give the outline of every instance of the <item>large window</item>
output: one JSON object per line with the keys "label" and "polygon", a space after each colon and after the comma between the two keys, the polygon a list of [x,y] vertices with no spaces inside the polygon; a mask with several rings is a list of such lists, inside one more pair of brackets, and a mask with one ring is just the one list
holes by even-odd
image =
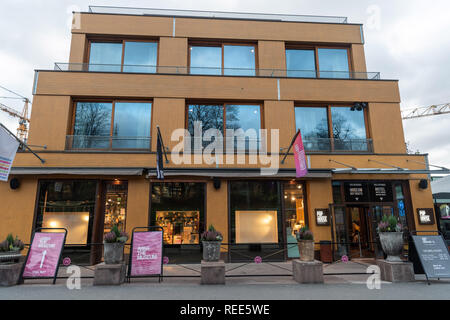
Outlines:
{"label": "large window", "polygon": [[231,147],[225,144],[227,135],[224,129],[229,130],[228,134],[234,133],[233,136],[234,149],[256,150],[260,147],[259,142],[259,135],[261,127],[261,114],[260,105],[216,104],[218,105],[210,105],[192,104],[188,106],[187,118],[188,116],[188,129],[191,135],[194,150],[202,146],[204,147],[214,141],[213,137],[210,141],[196,141],[195,128],[201,128],[202,137],[207,133],[208,129],[216,129],[221,132],[223,139],[224,147]]}
{"label": "large window", "polygon": [[346,48],[334,48],[312,47],[290,46],[292,45],[286,47],[286,61],[287,77],[302,77],[307,78],[311,77],[332,78],[349,78],[351,77],[349,61],[349,50]]}
{"label": "large window", "polygon": [[89,63],[89,70],[92,71],[119,72],[156,73],[157,58],[157,42],[131,41],[124,41],[120,42],[91,42],[90,46]]}
{"label": "large window", "polygon": [[75,114],[73,131],[73,135],[69,137],[67,147],[74,149],[150,149],[150,143],[151,113],[152,102],[137,102],[113,101],[111,102],[77,102],[75,105]]}
{"label": "large window", "polygon": [[256,67],[255,60],[255,46],[251,45],[231,45],[219,44],[215,46],[195,45],[190,45],[190,74],[221,75],[254,76]]}
{"label": "large window", "polygon": [[301,130],[304,146],[307,151],[371,151],[371,145],[366,133],[365,113],[365,109],[360,109],[348,106],[336,106],[308,107],[295,107],[295,114],[296,128]]}
{"label": "large window", "polygon": [[202,183],[184,183],[173,182],[169,183],[152,183],[151,194],[151,225],[155,225],[163,227],[164,231],[164,243],[167,245],[199,244],[199,239],[200,233],[204,231],[204,223],[205,215],[204,211],[205,197],[205,185]]}
{"label": "large window", "polygon": [[54,228],[65,228],[68,230],[66,244],[84,246],[88,244],[90,238],[95,209],[95,204],[97,185],[97,181],[83,181],[63,180],[61,181],[41,181],[39,184],[38,209],[35,227]]}

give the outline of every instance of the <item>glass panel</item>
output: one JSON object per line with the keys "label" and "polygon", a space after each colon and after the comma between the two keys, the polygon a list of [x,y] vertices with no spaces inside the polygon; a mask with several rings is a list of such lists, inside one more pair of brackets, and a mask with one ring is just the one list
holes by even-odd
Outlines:
{"label": "glass panel", "polygon": [[114,117],[113,138],[112,148],[143,149],[149,149],[150,147],[151,110],[152,104],[150,103],[118,102],[115,105]]}
{"label": "glass panel", "polygon": [[351,107],[331,107],[332,124],[333,128],[334,146],[335,150],[342,150],[367,151],[368,147],[366,137],[366,130],[363,110],[359,111]]}
{"label": "glass panel", "polygon": [[252,46],[224,45],[224,74],[227,75],[253,76],[255,75],[255,48]]}
{"label": "glass panel", "polygon": [[395,197],[396,197],[398,213],[400,221],[404,228],[408,226],[406,217],[405,202],[403,191],[403,189],[401,185],[395,185]]}
{"label": "glass panel", "polygon": [[116,224],[120,230],[125,230],[125,226],[127,205],[127,194],[128,184],[124,182],[117,181],[117,182],[106,183],[105,198],[105,212],[104,229],[104,233],[110,232],[112,227]]}
{"label": "glass panel", "polygon": [[200,149],[200,146],[204,146],[208,145],[214,141],[207,141],[203,142],[201,137],[196,137],[194,134],[194,126],[195,122],[201,122],[201,132],[203,137],[205,132],[209,129],[217,129],[223,134],[223,105],[189,105],[188,110],[188,129],[191,136],[192,150]]}
{"label": "glass panel", "polygon": [[320,77],[325,78],[349,78],[348,49],[333,49],[319,48],[318,51]]}
{"label": "glass panel", "polygon": [[347,255],[348,257],[349,251],[349,247],[348,243],[347,234],[346,212],[345,207],[333,207],[334,214],[335,226],[336,240],[337,246],[336,255],[336,259],[340,260],[342,256]]}
{"label": "glass panel", "polygon": [[440,204],[438,205],[439,225],[440,231],[442,234],[444,238],[448,243],[450,240],[450,204],[446,203],[447,204]]}
{"label": "glass panel", "polygon": [[220,75],[222,74],[222,47],[212,47],[190,46],[190,74]]}
{"label": "glass panel", "polygon": [[[204,229],[204,183],[153,183],[151,196],[152,206],[152,225],[157,225],[164,228],[164,244],[199,244],[199,235]],[[218,230],[223,232],[225,230]]]}
{"label": "glass panel", "polygon": [[286,51],[286,55],[287,77],[307,77],[316,78],[315,50],[297,50],[290,49]]}
{"label": "glass panel", "polygon": [[122,43],[106,43],[94,42],[90,44],[89,71],[96,71],[117,72],[121,72],[122,54]]}
{"label": "glass panel", "polygon": [[330,146],[329,132],[328,123],[327,108],[323,107],[296,107],[295,112],[296,130],[300,129],[305,150],[310,151],[329,151],[331,147]]}
{"label": "glass panel", "polygon": [[156,73],[157,57],[157,42],[125,42],[124,62],[123,71],[126,72],[133,72],[152,73]]}
{"label": "glass panel", "polygon": [[307,225],[304,202],[303,185],[295,183],[284,183],[284,200],[285,222],[286,232],[287,254],[288,258],[298,258],[299,254],[296,237],[296,232],[301,228]]}
{"label": "glass panel", "polygon": [[241,134],[233,138],[235,144],[234,146],[236,150],[258,150],[259,146],[261,125],[260,110],[260,105],[226,105],[226,129],[234,129],[236,135],[236,130],[241,129],[245,132],[250,129],[245,137]]}
{"label": "glass panel", "polygon": [[36,222],[36,227],[53,228],[66,228],[68,231],[66,242],[67,245],[85,245],[89,242],[91,231],[92,222],[94,217],[96,190],[97,185],[96,181],[73,181],[58,181],[40,182],[40,188],[38,208],[38,212]]}
{"label": "glass panel", "polygon": [[96,149],[109,148],[110,142],[111,119],[112,109],[112,103],[92,102],[77,102],[76,109],[74,127],[74,136],[72,144],[72,148],[82,148],[80,149],[92,148]]}

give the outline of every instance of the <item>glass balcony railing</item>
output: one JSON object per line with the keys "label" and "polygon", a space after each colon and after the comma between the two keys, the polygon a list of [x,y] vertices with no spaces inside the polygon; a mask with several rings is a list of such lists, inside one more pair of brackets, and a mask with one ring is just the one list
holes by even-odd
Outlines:
{"label": "glass balcony railing", "polygon": [[151,142],[151,137],[145,137],[133,136],[127,137],[123,136],[119,137],[115,136],[102,136],[80,135],[66,135],[66,150],[104,150],[108,151],[115,150],[150,150]]}
{"label": "glass balcony railing", "polygon": [[222,68],[200,67],[172,66],[136,65],[100,64],[78,63],[55,63],[54,70],[65,72],[71,71],[86,72],[141,73],[148,74],[166,74],[189,75],[231,76],[254,77],[292,78],[312,78],[335,79],[381,80],[379,72],[363,72],[341,71],[296,70],[276,69],[261,69],[239,68]]}
{"label": "glass balcony railing", "polygon": [[371,139],[340,139],[318,138],[308,139],[303,139],[303,144],[306,152],[329,153],[335,152],[338,153],[346,153],[344,152],[353,153],[369,153],[373,152],[373,145]]}

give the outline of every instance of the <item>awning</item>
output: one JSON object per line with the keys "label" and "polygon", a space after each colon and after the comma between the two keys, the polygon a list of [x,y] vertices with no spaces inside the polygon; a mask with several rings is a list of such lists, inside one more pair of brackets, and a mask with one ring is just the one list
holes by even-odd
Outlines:
{"label": "awning", "polygon": [[337,168],[331,169],[334,174],[428,174],[426,175],[433,174],[450,174],[450,171],[442,169],[443,170],[416,170],[402,169],[368,168]]}
{"label": "awning", "polygon": [[106,167],[98,168],[86,168],[66,167],[62,168],[50,167],[13,167],[10,174],[13,175],[100,175],[123,176],[139,176],[143,174],[144,168],[104,168]]}
{"label": "awning", "polygon": [[[280,169],[275,175],[261,175],[260,169],[235,168],[229,169],[218,169],[214,168],[208,169],[200,169],[196,168],[190,169],[186,169],[164,168],[164,177],[177,176],[187,176],[206,177],[229,178],[264,178],[268,179],[279,178],[296,178],[296,169]],[[307,175],[303,178],[332,178],[331,170],[323,169],[314,169],[309,171]],[[152,178],[156,177],[156,169],[152,169],[148,171],[147,178]]]}

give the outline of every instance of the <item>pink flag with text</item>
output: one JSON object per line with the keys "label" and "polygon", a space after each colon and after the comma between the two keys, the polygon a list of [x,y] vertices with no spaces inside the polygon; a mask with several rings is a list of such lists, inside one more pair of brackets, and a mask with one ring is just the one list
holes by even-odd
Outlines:
{"label": "pink flag with text", "polygon": [[300,129],[293,145],[295,163],[296,167],[296,177],[298,178],[306,176],[308,172],[307,167],[306,160],[306,156],[303,144]]}
{"label": "pink flag with text", "polygon": [[43,232],[36,232],[34,236],[24,270],[23,277],[28,278],[49,278],[54,277],[58,266],[62,248],[64,245],[65,233]]}
{"label": "pink flag with text", "polygon": [[136,276],[157,275],[161,274],[162,254],[162,231],[150,231],[146,232],[135,232],[133,235],[131,270],[131,276]]}

